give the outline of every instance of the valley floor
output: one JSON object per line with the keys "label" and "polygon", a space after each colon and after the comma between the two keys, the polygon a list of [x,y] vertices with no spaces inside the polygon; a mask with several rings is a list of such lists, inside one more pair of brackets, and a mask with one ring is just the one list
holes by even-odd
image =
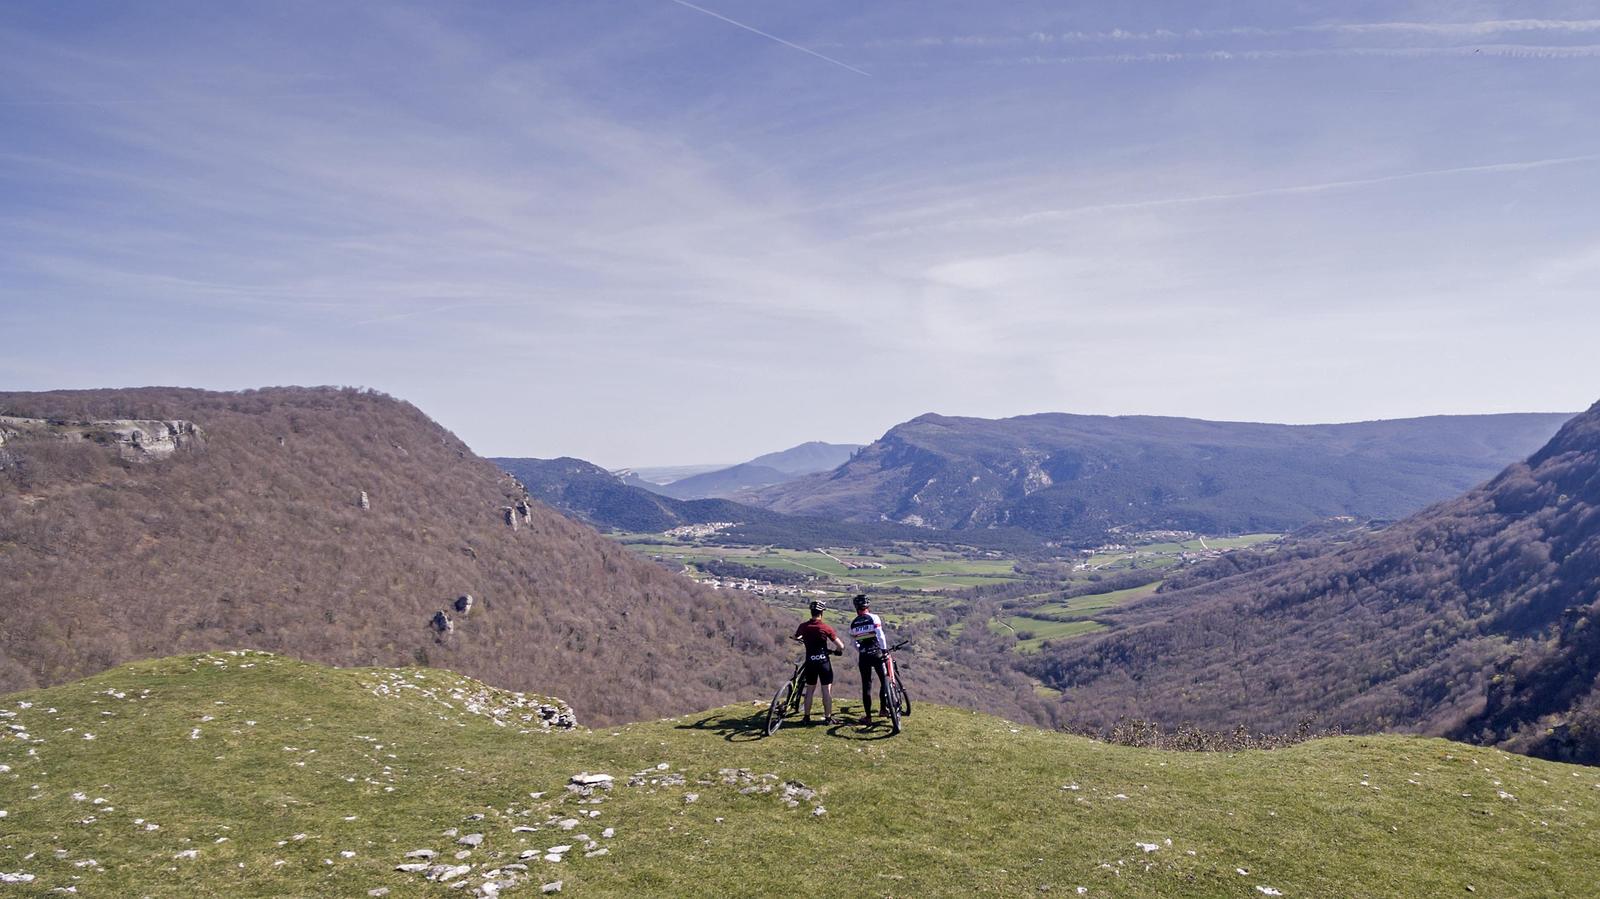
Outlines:
{"label": "valley floor", "polygon": [[[75,684],[0,698],[0,875],[0,895],[50,895],[59,888],[90,896],[398,896],[485,894],[534,894],[559,881],[562,895],[796,895],[939,896],[1052,894],[1131,897],[1222,896],[1577,896],[1600,892],[1600,770],[1552,763],[1434,739],[1345,736],[1271,752],[1186,754],[1124,748],[1021,726],[974,712],[918,705],[900,737],[850,726],[791,728],[763,737],[760,705],[741,704],[690,716],[597,730],[546,728],[539,698],[521,698],[436,669],[331,669],[258,653],[216,653],[133,664]],[[579,773],[611,775],[588,786],[572,782]]]}

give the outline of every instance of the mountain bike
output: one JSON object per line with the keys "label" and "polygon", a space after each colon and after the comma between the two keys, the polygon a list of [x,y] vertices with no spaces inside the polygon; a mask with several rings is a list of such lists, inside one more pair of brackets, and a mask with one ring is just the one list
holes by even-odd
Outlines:
{"label": "mountain bike", "polygon": [[[801,658],[796,664],[790,679],[777,689],[772,699],[767,712],[765,727],[766,735],[771,736],[781,728],[784,718],[801,713],[804,694],[803,674],[807,658],[803,652]],[[842,653],[833,652],[829,655],[839,655]]]}
{"label": "mountain bike", "polygon": [[899,667],[893,660],[892,653],[907,645],[910,641],[903,641],[885,650],[885,670],[888,676],[884,681],[880,697],[881,708],[887,713],[890,720],[892,734],[898,734],[901,730],[901,718],[910,715],[910,698],[899,679]]}
{"label": "mountain bike", "polygon": [[908,645],[910,641],[906,640],[897,644],[886,651],[886,656],[889,656],[887,667],[890,673],[890,679],[898,696],[898,706],[901,717],[909,717],[911,713],[911,698],[900,677],[901,666],[893,660],[891,653],[896,650]]}

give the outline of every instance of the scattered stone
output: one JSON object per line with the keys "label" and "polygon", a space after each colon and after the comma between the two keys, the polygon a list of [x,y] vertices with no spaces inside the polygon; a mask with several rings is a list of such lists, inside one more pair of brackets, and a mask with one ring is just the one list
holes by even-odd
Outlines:
{"label": "scattered stone", "polygon": [[373,897],[380,897],[387,896],[390,891],[388,887],[380,887],[368,891],[367,895]]}
{"label": "scattered stone", "polygon": [[1146,853],[1151,853],[1156,851],[1161,847],[1157,844],[1151,843],[1136,842],[1135,845]]}
{"label": "scattered stone", "polygon": [[429,869],[433,866],[425,862],[417,863],[405,863],[396,866],[395,870],[406,873],[418,873]]}
{"label": "scattered stone", "polygon": [[360,491],[358,497],[357,506],[363,510],[370,510],[370,502],[369,497],[366,491]]}
{"label": "scattered stone", "polygon": [[611,827],[603,829],[601,836],[606,839],[614,838],[615,833],[615,829]]}
{"label": "scattered stone", "polygon": [[[546,894],[562,892],[563,881],[557,881],[544,884],[541,888],[541,892]],[[31,875],[23,875],[28,876],[31,880]]]}
{"label": "scattered stone", "polygon": [[454,853],[454,858],[458,861],[463,860],[471,856],[472,852],[470,849],[464,849]]}
{"label": "scattered stone", "polygon": [[189,849],[178,852],[174,855],[174,859],[194,859],[198,857],[198,849]]}
{"label": "scattered stone", "polygon": [[599,848],[585,853],[585,858],[592,858],[604,856],[610,853],[608,848]]}
{"label": "scattered stone", "polygon": [[428,879],[438,882],[448,881],[469,873],[471,869],[471,865],[445,866],[440,865],[433,868],[428,875]]}
{"label": "scattered stone", "polygon": [[553,854],[562,854],[572,850],[572,845],[568,844],[560,845],[551,847],[546,851]]}
{"label": "scattered stone", "polygon": [[813,809],[813,816],[821,816],[826,814],[826,811],[825,807],[819,805]]}
{"label": "scattered stone", "polygon": [[[557,821],[557,825],[561,830],[569,831],[576,827],[579,822],[574,818],[568,818]],[[686,801],[694,801],[692,798]]]}
{"label": "scattered stone", "polygon": [[460,596],[455,600],[454,607],[457,612],[464,615],[469,614],[474,604],[474,598],[469,594],[465,594]]}
{"label": "scattered stone", "polygon": [[[20,872],[10,873],[0,872],[0,883],[30,883],[35,880],[35,875],[28,873]],[[557,885],[557,891],[559,891],[559,885]],[[545,892],[551,892],[547,888]]]}
{"label": "scattered stone", "polygon": [[539,828],[525,825],[521,825],[512,828],[512,833],[521,833],[536,832]]}
{"label": "scattered stone", "polygon": [[525,860],[534,858],[540,856],[542,852],[536,849],[531,849],[523,851],[519,854],[519,858]]}
{"label": "scattered stone", "polygon": [[688,793],[684,795],[684,802],[687,804],[697,802],[700,794],[694,793]]}
{"label": "scattered stone", "polygon": [[553,853],[548,853],[543,856],[543,861],[550,863],[557,863],[563,861],[564,855]]}
{"label": "scattered stone", "polygon": [[1257,885],[1255,889],[1263,895],[1270,896],[1283,896],[1282,892],[1272,887],[1268,886]]}
{"label": "scattered stone", "polygon": [[612,775],[600,773],[593,774],[585,772],[571,776],[571,783],[587,786],[610,785],[614,779]]}
{"label": "scattered stone", "polygon": [[429,849],[417,849],[406,853],[405,858],[413,858],[430,859],[436,856],[436,851]]}
{"label": "scattered stone", "polygon": [[460,837],[457,841],[458,844],[475,847],[481,845],[485,836],[481,833],[473,833]]}
{"label": "scattered stone", "polygon": [[452,620],[444,611],[441,610],[436,612],[431,621],[431,626],[438,632],[442,634],[448,634],[454,631],[454,624]]}

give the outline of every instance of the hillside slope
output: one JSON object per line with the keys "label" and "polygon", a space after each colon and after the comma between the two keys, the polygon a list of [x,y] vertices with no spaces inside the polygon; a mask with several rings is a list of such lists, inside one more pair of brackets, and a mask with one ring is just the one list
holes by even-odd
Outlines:
{"label": "hillside slope", "polygon": [[1033,549],[1040,543],[1035,536],[1013,529],[936,533],[890,522],[851,523],[811,516],[787,515],[725,499],[678,500],[644,488],[588,462],[568,457],[550,460],[530,458],[496,458],[491,460],[523,483],[534,497],[577,519],[602,529],[658,533],[683,525],[732,522],[735,526],[718,533],[721,542],[809,549],[821,545],[868,545],[904,540],[926,543],[947,542],[996,548]]}
{"label": "hillside slope", "polygon": [[1120,629],[1106,637],[1059,645],[1038,657],[1036,674],[1069,691],[1065,706],[1080,721],[1104,721],[1126,714],[1172,723],[1188,719],[1208,727],[1249,726],[1282,731],[1312,712],[1324,723],[1366,730],[1398,728],[1498,742],[1540,754],[1600,763],[1600,650],[1600,408],[1600,404],[1570,421],[1544,448],[1477,489],[1327,554],[1284,561],[1186,590],[1165,593],[1116,614]]}
{"label": "hillside slope", "polygon": [[851,444],[830,444],[818,441],[812,441],[781,451],[765,454],[741,464],[695,474],[663,484],[639,484],[659,493],[679,499],[737,498],[748,492],[788,482],[804,475],[828,471],[848,460],[860,446]]}
{"label": "hillside slope", "polygon": [[[1593,771],[1440,740],[1392,737],[1323,739],[1273,752],[1173,753],[1111,746],[942,707],[920,706],[898,738],[851,728],[785,729],[766,739],[750,727],[758,710],[748,703],[657,722],[566,732],[522,723],[517,698],[438,670],[332,670],[261,654],[222,653],[138,663],[71,685],[4,697],[0,707],[23,734],[0,739],[0,795],[5,795],[0,871],[20,879],[19,896],[73,886],[87,896],[364,896],[386,888],[391,896],[536,895],[548,883],[574,895],[807,896],[836,867],[871,896],[1112,895],[1121,897],[1570,896],[1588,895],[1600,871],[1600,777]],[[579,774],[610,774],[610,787],[573,784]]]}
{"label": "hillside slope", "polygon": [[1020,527],[1043,534],[1095,540],[1113,527],[1186,529],[1211,533],[1282,531],[1337,514],[1391,520],[1468,489],[1541,446],[1568,416],[1541,414],[1452,416],[1333,425],[1288,426],[1139,416],[1121,417],[1044,414],[993,420],[926,415],[897,426],[833,472],[809,476],[757,492],[752,501],[774,510],[868,521],[885,519],[941,528]]}
{"label": "hillside slope", "polygon": [[[57,683],[136,658],[243,645],[339,664],[430,664],[447,666],[515,688],[538,686],[563,694],[591,721],[649,716],[713,704],[768,680],[787,656],[777,640],[787,624],[761,604],[698,589],[536,502],[515,510],[526,495],[518,484],[412,406],[381,395],[348,390],[287,388],[233,393],[164,389],[0,394],[0,414],[35,418],[184,420],[204,435],[158,461],[128,460],[114,446],[22,434],[6,442],[0,466],[0,597],[8,614],[0,632],[0,690]],[[463,612],[455,604],[469,594],[474,603]]]}

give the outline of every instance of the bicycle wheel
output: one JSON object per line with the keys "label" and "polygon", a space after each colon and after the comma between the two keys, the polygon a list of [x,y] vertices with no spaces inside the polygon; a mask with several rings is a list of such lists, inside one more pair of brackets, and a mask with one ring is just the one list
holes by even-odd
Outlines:
{"label": "bicycle wheel", "polygon": [[771,737],[781,726],[794,690],[792,681],[787,681],[775,693],[768,709],[766,720],[766,734]]}
{"label": "bicycle wheel", "polygon": [[904,687],[897,674],[894,679],[896,691],[899,697],[900,716],[904,717],[909,717],[911,713],[911,700],[909,694]]}
{"label": "bicycle wheel", "polygon": [[884,707],[887,711],[890,721],[892,734],[898,734],[901,730],[901,704],[899,692],[892,680],[887,686],[887,695]]}

